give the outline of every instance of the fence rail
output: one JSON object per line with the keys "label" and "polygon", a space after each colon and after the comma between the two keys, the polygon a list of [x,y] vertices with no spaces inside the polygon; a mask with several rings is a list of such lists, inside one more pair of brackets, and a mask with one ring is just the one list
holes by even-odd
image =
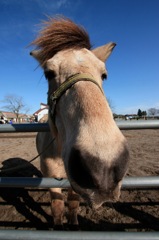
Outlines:
{"label": "fence rail", "polygon": [[[69,232],[61,231],[63,232],[55,231],[47,231],[15,230],[0,230],[0,240],[8,240],[12,239],[17,240],[21,239],[22,240],[56,240],[93,240],[148,240],[159,240],[159,232],[97,232],[86,232],[88,231],[80,232]],[[70,186],[70,185],[67,179],[60,181],[55,179],[45,178],[16,178],[0,177],[0,187],[38,187],[42,188],[57,187],[65,188]],[[150,176],[148,177],[128,177],[123,180],[122,189],[159,189],[159,176]],[[27,132],[42,132],[49,131],[49,127],[47,123],[43,124],[38,123],[38,124],[11,124],[0,125],[0,133]],[[149,129],[159,129],[159,120],[150,121],[148,120],[146,121],[133,121],[117,122],[118,127],[122,130]]]}
{"label": "fence rail", "polygon": [[[68,180],[66,179],[59,180],[51,178],[42,178],[22,177],[0,177],[0,187],[19,187],[19,188],[23,187],[27,187],[46,188],[66,188],[70,187],[70,184]],[[125,177],[123,181],[122,188],[122,190],[131,189],[138,189],[142,190],[153,189],[159,189],[159,177],[157,176],[150,176],[146,177]]]}
{"label": "fence rail", "polygon": [[[1,124],[0,127],[0,133],[21,132],[44,132],[49,131],[49,125],[46,123],[27,123],[25,124]],[[142,121],[138,120],[133,121],[133,120],[131,121],[118,121],[116,122],[118,126],[121,130],[127,130],[144,129],[159,129],[159,120],[146,120]]]}
{"label": "fence rail", "polygon": [[66,231],[41,231],[35,230],[37,231],[21,230],[1,230],[0,233],[0,239],[3,240],[11,240],[9,239],[18,240],[62,240],[112,240],[159,240],[159,232],[108,232],[100,232],[90,231],[92,232],[85,231],[81,232],[81,231],[77,232],[76,230],[76,232],[70,231],[72,232]]}

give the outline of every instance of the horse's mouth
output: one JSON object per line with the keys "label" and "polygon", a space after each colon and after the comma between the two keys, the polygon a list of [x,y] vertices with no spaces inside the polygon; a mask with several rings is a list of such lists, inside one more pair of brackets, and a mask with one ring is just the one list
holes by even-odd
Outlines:
{"label": "horse's mouth", "polygon": [[93,189],[83,189],[79,188],[76,186],[72,186],[73,190],[81,196],[87,203],[90,207],[94,209],[98,209],[100,207],[106,202],[114,202],[118,201],[118,200],[120,196],[120,186],[117,186],[113,191],[109,191],[109,192],[105,190]]}
{"label": "horse's mouth", "polygon": [[91,195],[84,196],[84,200],[85,198],[87,202],[90,207],[96,210],[97,209],[102,206],[105,202],[114,202],[118,201],[119,197],[119,195],[114,195],[113,193],[111,194],[104,193],[102,194],[94,193],[93,196]]}

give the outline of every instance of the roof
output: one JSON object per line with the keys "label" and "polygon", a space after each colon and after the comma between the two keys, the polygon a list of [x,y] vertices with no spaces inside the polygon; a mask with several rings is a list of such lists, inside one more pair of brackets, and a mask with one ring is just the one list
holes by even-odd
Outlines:
{"label": "roof", "polygon": [[[12,112],[0,111],[0,116],[4,116],[5,118],[10,119],[17,118],[16,114]],[[21,118],[25,118],[29,115],[23,114],[19,114],[19,117]]]}
{"label": "roof", "polygon": [[38,115],[38,114],[46,109],[48,110],[48,107],[44,107],[46,108],[42,108],[33,113],[33,115]]}
{"label": "roof", "polygon": [[41,105],[47,107],[48,107],[48,105],[43,103],[40,103],[40,107]]}
{"label": "roof", "polygon": [[0,115],[10,119],[11,118],[16,118],[16,114],[11,112],[8,112],[2,111],[1,110]]}

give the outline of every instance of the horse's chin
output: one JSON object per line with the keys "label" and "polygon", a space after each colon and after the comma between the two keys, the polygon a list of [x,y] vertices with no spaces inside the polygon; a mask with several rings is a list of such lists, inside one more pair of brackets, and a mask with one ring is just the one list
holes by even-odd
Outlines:
{"label": "horse's chin", "polygon": [[119,200],[120,194],[120,187],[116,187],[118,188],[114,190],[116,191],[109,192],[109,193],[103,190],[103,191],[95,189],[84,189],[84,190],[79,188],[73,187],[74,191],[80,195],[88,204],[91,208],[95,209],[95,210],[102,206],[105,202],[115,202]]}
{"label": "horse's chin", "polygon": [[102,201],[100,204],[99,202],[97,203],[93,201],[88,201],[88,205],[93,209],[96,210],[100,208],[104,203],[106,201]]}
{"label": "horse's chin", "polygon": [[91,198],[87,197],[87,201],[89,205],[92,209],[96,210],[101,207],[104,203],[109,202],[114,202],[118,201],[119,197],[120,196],[113,196],[115,195],[110,196],[108,193],[108,195],[106,194],[102,194],[105,196],[101,196],[101,194],[99,197],[98,193],[96,196],[95,194],[93,198]]}

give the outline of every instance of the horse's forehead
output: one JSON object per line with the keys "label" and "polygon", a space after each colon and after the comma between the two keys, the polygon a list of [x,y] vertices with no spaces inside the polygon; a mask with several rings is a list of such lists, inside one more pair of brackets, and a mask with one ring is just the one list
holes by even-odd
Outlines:
{"label": "horse's forehead", "polygon": [[48,61],[47,65],[50,66],[54,65],[55,66],[60,66],[66,68],[64,67],[69,66],[73,67],[73,65],[79,65],[79,66],[84,64],[91,67],[93,65],[101,67],[99,68],[103,67],[104,69],[105,65],[105,64],[98,59],[92,52],[86,49],[82,49],[78,50],[67,50],[59,52],[51,59],[49,60]]}
{"label": "horse's forehead", "polygon": [[99,62],[99,61],[94,55],[93,53],[92,55],[92,52],[86,49],[83,49],[79,50],[74,50],[72,53],[72,58],[73,58],[78,62],[76,63],[81,63],[89,61],[87,62],[90,63],[89,60],[92,60],[94,62]]}

